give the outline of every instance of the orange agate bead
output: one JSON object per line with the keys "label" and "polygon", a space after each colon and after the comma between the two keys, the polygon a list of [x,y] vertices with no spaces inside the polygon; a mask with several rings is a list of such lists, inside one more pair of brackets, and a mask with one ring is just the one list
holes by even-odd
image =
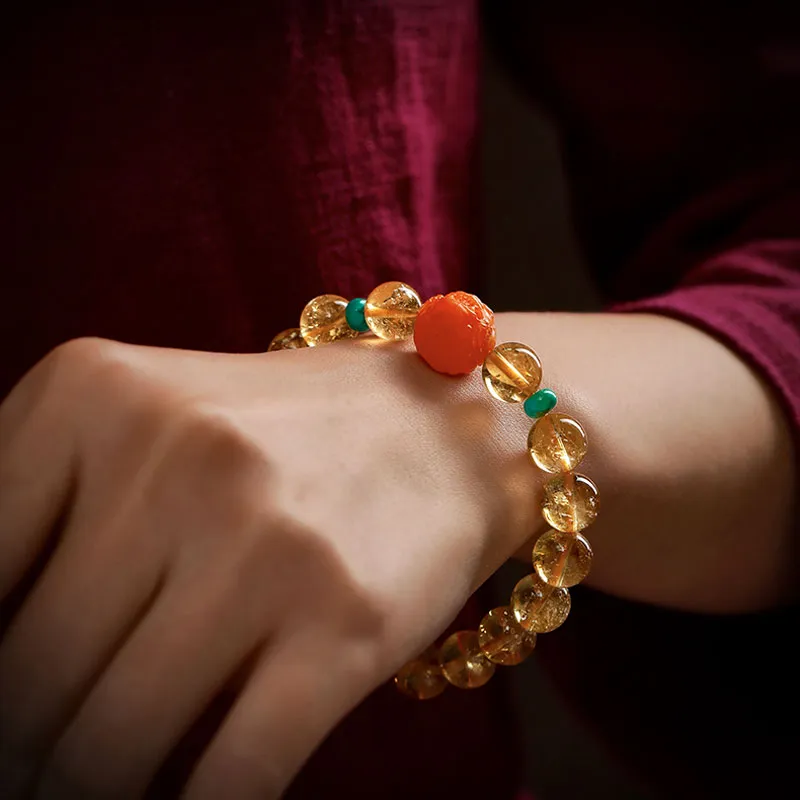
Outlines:
{"label": "orange agate bead", "polygon": [[482,364],[495,345],[494,313],[474,295],[459,291],[444,295],[436,295],[423,304],[417,316],[414,332],[414,340],[418,353],[434,371],[450,375],[465,375]]}

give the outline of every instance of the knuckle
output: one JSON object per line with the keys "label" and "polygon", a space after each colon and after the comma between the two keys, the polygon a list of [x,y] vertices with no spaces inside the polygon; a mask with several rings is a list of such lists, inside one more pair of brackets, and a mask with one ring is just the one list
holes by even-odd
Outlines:
{"label": "knuckle", "polygon": [[293,612],[323,623],[326,629],[348,639],[367,643],[380,639],[391,614],[391,605],[369,578],[359,574],[337,545],[330,531],[300,525],[295,521],[282,520],[270,531],[262,551],[261,561],[266,564],[276,585],[274,595],[291,598]]}
{"label": "knuckle", "polygon": [[95,360],[104,358],[108,352],[116,346],[115,342],[98,337],[79,337],[62,343],[55,347],[46,358],[57,360],[65,360],[71,363]]}
{"label": "knuckle", "polygon": [[55,347],[41,362],[44,369],[48,371],[51,377],[59,379],[67,378],[77,374],[83,375],[94,372],[118,360],[122,345],[112,341],[93,337],[85,337],[70,340]]}
{"label": "knuckle", "polygon": [[241,549],[248,546],[245,542],[256,537],[264,526],[268,508],[267,457],[258,446],[224,409],[193,402],[172,405],[160,423],[159,442],[152,449],[159,459],[152,475],[149,500],[154,508],[168,509],[185,521],[192,520],[193,524],[179,526],[191,539],[222,541],[228,546],[234,543]]}
{"label": "knuckle", "polygon": [[260,474],[265,468],[267,460],[264,452],[226,409],[209,403],[196,402],[182,405],[176,409],[173,420],[174,432],[174,446],[181,452],[215,473],[233,478],[239,483],[243,477]]}
{"label": "knuckle", "polygon": [[116,343],[105,340],[88,338],[71,340],[54,348],[27,372],[0,406],[0,428],[7,431],[27,419],[30,414],[45,409],[63,409],[66,399],[78,393],[92,367],[108,361]]}
{"label": "knuckle", "polygon": [[134,368],[129,357],[130,347],[121,343],[99,338],[87,337],[68,341],[55,348],[37,366],[39,385],[60,404],[65,397],[82,401],[93,401],[88,404],[94,407],[106,401],[129,400],[133,394],[132,388],[142,386],[142,373]]}

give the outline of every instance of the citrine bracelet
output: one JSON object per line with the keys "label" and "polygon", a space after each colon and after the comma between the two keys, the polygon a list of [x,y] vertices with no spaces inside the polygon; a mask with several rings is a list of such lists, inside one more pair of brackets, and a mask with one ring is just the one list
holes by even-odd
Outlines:
{"label": "citrine bracelet", "polygon": [[491,610],[482,620],[477,631],[460,631],[403,666],[394,679],[399,690],[419,700],[437,696],[450,684],[463,689],[482,687],[493,675],[497,665],[511,666],[521,663],[534,650],[537,635],[555,630],[566,620],[572,604],[568,589],[588,576],[593,552],[582,532],[597,516],[598,492],[594,482],[575,471],[587,452],[587,436],[581,424],[569,416],[553,411],[557,401],[554,391],[541,387],[542,365],[533,349],[512,341],[495,346],[494,313],[475,296],[461,291],[433,297],[423,304],[417,292],[402,282],[387,282],[375,288],[368,297],[349,301],[337,295],[322,295],[308,302],[301,315],[299,327],[283,331],[272,340],[268,351],[302,348],[355,338],[368,331],[382,339],[395,341],[413,338],[418,354],[437,372],[452,375],[466,375],[482,364],[482,379],[490,394],[499,401],[520,404],[534,421],[527,440],[527,450],[534,465],[550,476],[544,485],[541,511],[550,528],[538,537],[532,552],[533,572],[517,582],[508,605]]}

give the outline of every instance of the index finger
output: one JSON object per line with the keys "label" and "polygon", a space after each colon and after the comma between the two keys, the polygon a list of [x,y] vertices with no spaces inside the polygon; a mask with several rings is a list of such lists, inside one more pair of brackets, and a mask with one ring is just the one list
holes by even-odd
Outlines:
{"label": "index finger", "polygon": [[73,458],[74,449],[69,428],[65,428],[63,413],[45,387],[57,366],[58,355],[51,355],[24,377],[0,406],[0,601],[4,600],[35,563],[47,544],[50,536],[66,506],[74,481]]}

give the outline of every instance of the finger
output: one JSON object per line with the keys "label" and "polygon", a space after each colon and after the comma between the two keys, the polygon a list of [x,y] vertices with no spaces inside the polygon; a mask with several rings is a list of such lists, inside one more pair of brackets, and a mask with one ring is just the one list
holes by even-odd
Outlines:
{"label": "finger", "polygon": [[166,562],[163,546],[153,537],[135,537],[120,529],[130,521],[105,518],[78,522],[65,536],[10,627],[0,647],[0,753],[4,764],[30,771],[42,759],[87,692],[94,677],[100,672],[156,596]]}
{"label": "finger", "polygon": [[39,788],[40,797],[103,796],[140,797],[164,760],[217,693],[263,640],[265,625],[263,586],[253,591],[252,581],[241,581],[241,565],[213,563],[201,571],[189,570],[169,582],[150,612],[115,656],[57,745]]}
{"label": "finger", "polygon": [[312,635],[304,631],[302,635],[276,642],[264,657],[189,781],[185,797],[189,800],[214,800],[220,797],[235,797],[239,800],[266,800],[279,797],[316,747],[341,718],[355,706],[374,686],[375,671],[370,647],[354,642],[349,646],[320,630]]}
{"label": "finger", "polygon": [[64,423],[62,411],[52,401],[52,395],[42,389],[50,379],[57,359],[50,358],[39,364],[16,387],[0,407],[0,600],[6,597],[33,565],[46,543],[67,502],[74,479],[73,459],[74,447],[70,430]]}

